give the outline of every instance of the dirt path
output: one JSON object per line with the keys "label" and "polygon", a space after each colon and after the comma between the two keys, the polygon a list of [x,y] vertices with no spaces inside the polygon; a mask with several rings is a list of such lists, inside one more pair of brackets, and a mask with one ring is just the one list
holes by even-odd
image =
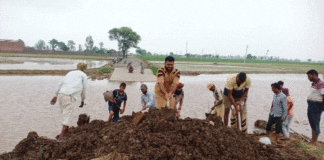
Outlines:
{"label": "dirt path", "polygon": [[[119,63],[114,65],[114,71],[110,79],[110,81],[114,81],[131,82],[155,82],[156,80],[156,76],[154,76],[151,70],[150,70],[145,62],[137,58],[133,57],[128,57],[127,59],[122,61]],[[127,64],[132,61],[132,65],[134,69],[133,73],[128,73]],[[141,74],[140,72],[141,66],[141,62],[144,66],[144,74]],[[126,60],[126,64],[125,62]]]}

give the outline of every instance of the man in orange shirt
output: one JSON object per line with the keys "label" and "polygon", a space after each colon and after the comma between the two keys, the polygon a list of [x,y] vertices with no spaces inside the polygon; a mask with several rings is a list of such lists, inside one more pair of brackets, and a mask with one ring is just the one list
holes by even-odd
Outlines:
{"label": "man in orange shirt", "polygon": [[[169,56],[165,58],[165,66],[159,69],[157,75],[157,81],[155,85],[156,105],[157,108],[160,109],[167,106],[168,104],[171,109],[175,109],[175,101],[173,97],[173,94],[175,91],[180,78],[180,71],[174,68],[174,63],[175,59],[171,56]],[[167,103],[168,101],[169,99],[169,104]]]}

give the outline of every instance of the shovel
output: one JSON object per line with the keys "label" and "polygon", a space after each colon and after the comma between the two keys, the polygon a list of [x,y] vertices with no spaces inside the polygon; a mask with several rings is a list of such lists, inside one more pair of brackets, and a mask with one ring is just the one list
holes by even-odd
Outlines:
{"label": "shovel", "polygon": [[205,113],[206,118],[208,118],[211,114],[213,110],[212,108],[211,111],[209,113]]}
{"label": "shovel", "polygon": [[[239,119],[237,121],[238,125],[238,129],[241,130],[242,130],[241,125],[241,116],[240,112],[236,113],[238,114],[237,118]],[[239,105],[239,106],[241,110],[241,105]],[[231,111],[233,112],[235,109],[235,108]]]}
{"label": "shovel", "polygon": [[166,106],[169,110],[170,108],[170,104],[169,99],[167,99],[167,104]]}

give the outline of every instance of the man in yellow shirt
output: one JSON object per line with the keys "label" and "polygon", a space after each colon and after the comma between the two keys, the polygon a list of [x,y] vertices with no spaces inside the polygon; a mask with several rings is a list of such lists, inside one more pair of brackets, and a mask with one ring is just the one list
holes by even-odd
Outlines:
{"label": "man in yellow shirt", "polygon": [[169,56],[165,58],[165,66],[159,69],[157,75],[157,81],[155,85],[156,105],[157,108],[160,109],[167,106],[167,100],[169,100],[169,106],[171,109],[175,109],[175,101],[173,97],[173,94],[175,91],[180,78],[180,71],[174,68],[174,63],[175,59],[171,56]]}
{"label": "man in yellow shirt", "polygon": [[228,124],[228,118],[231,106],[232,105],[234,106],[236,114],[235,118],[231,117],[232,123],[231,121],[231,126],[234,127],[238,128],[238,125],[236,125],[238,118],[238,117],[237,113],[240,112],[241,114],[241,122],[242,132],[246,132],[247,130],[247,115],[246,106],[245,104],[249,89],[251,86],[251,78],[244,73],[245,72],[239,72],[241,73],[229,75],[225,83],[224,95],[223,99],[224,99],[225,112],[224,119],[224,123],[226,127]]}

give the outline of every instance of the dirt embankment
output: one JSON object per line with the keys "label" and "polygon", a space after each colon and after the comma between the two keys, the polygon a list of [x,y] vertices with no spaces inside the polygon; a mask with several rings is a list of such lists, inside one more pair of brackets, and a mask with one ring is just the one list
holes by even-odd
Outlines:
{"label": "dirt embankment", "polygon": [[0,159],[92,159],[105,156],[113,152],[121,153],[124,159],[145,159],[149,160],[156,159],[218,159],[247,159],[251,160],[268,159],[309,159],[313,157],[302,157],[290,149],[282,150],[273,146],[267,146],[258,142],[251,136],[243,133],[238,130],[229,128],[224,126],[220,118],[212,116],[207,120],[194,119],[188,118],[181,120],[177,120],[175,111],[169,110],[163,110],[151,109],[145,114],[145,118],[139,125],[135,126],[131,123],[134,116],[123,116],[119,122],[115,123],[109,123],[99,120],[94,120],[87,124],[76,127],[72,127],[69,131],[70,136],[65,143],[59,143],[54,140],[38,136],[36,132],[30,132],[26,138],[16,145],[15,149],[11,152],[0,155]]}

